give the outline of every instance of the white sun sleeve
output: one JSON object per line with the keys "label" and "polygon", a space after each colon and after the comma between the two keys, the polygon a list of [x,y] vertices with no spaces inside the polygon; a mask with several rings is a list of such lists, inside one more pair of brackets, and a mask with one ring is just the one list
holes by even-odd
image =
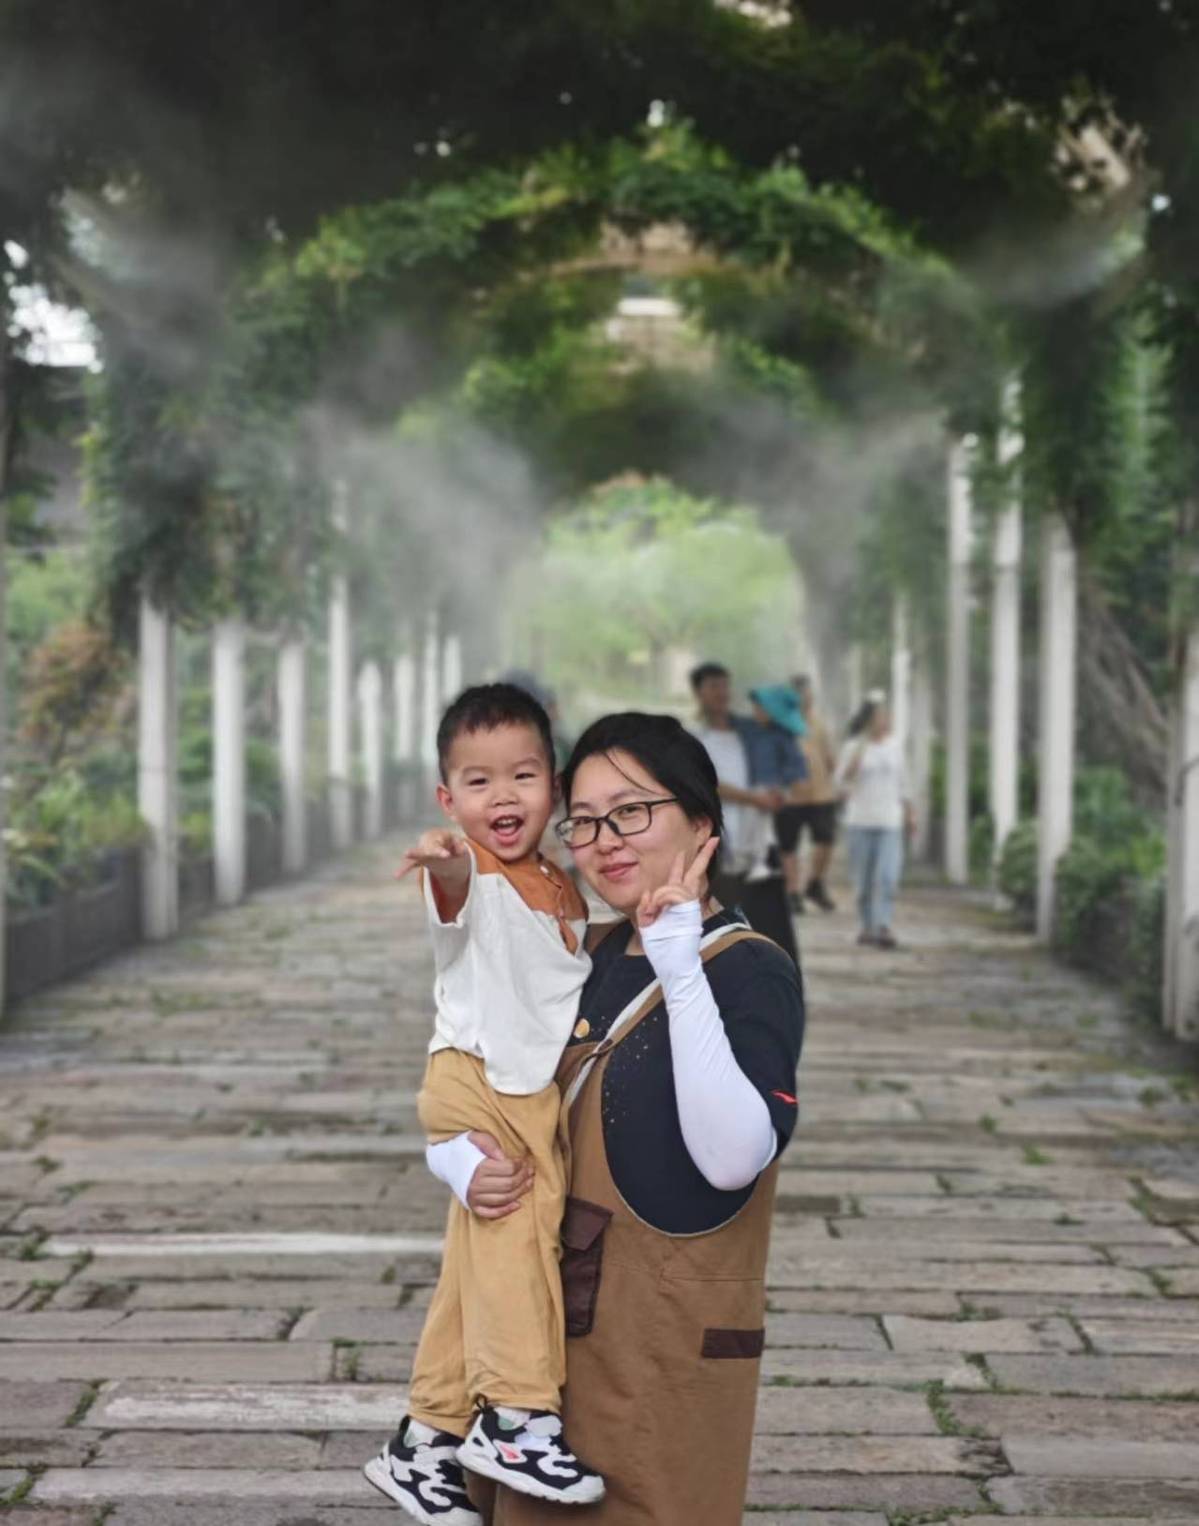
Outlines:
{"label": "white sun sleeve", "polygon": [[688,1153],[705,1179],[718,1190],[733,1191],[747,1187],[774,1159],[779,1141],[765,1100],[737,1063],[700,957],[702,915],[698,900],[667,908],[650,927],[640,930],[645,952],[662,985],[668,1017],[673,1069],[680,1127]]}
{"label": "white sun sleeve", "polygon": [[469,1208],[467,1194],[476,1169],[487,1157],[471,1140],[467,1132],[441,1142],[427,1144],[425,1154],[426,1164],[431,1173],[450,1188],[463,1206]]}

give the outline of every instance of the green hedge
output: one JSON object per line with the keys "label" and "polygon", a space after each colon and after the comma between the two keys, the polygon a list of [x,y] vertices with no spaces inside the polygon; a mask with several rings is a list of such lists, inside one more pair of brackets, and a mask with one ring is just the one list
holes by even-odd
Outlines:
{"label": "green hedge", "polygon": [[[1153,1016],[1160,1012],[1163,977],[1165,839],[1160,823],[1133,802],[1123,775],[1111,768],[1080,769],[1075,785],[1073,838],[1058,864],[1055,880],[1054,949],[1070,963],[1120,982],[1138,1010]],[[1031,926],[1036,906],[1038,840],[1035,820],[1024,820],[1009,834],[1000,860],[997,882],[1023,923]]]}

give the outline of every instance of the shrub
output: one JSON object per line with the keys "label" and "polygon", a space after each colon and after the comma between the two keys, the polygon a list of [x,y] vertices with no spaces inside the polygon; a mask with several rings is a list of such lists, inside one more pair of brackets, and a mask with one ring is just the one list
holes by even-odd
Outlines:
{"label": "shrub", "polygon": [[1076,835],[1059,861],[1056,872],[1053,945],[1074,962],[1088,964],[1092,962],[1100,944],[1108,957],[1114,953],[1119,962],[1122,951],[1113,948],[1108,936],[1113,918],[1121,918],[1133,879],[1126,854],[1116,851],[1090,837]]}
{"label": "shrub", "polygon": [[1038,870],[1038,836],[1036,820],[1029,819],[1018,823],[1009,834],[1004,844],[998,868],[998,882],[1000,890],[1010,899],[1021,920],[1027,920],[1035,914]]}
{"label": "shrub", "polygon": [[1130,997],[1136,1011],[1155,1021],[1161,1020],[1165,971],[1164,954],[1166,895],[1166,881],[1163,874],[1152,879],[1138,881],[1135,892],[1128,950],[1128,985]]}
{"label": "shrub", "polygon": [[7,901],[16,908],[27,910],[44,906],[62,892],[101,883],[109,871],[112,853],[143,843],[147,829],[130,797],[122,795],[94,798],[77,768],[66,768],[40,780],[27,777],[11,797],[5,839],[8,855]]}

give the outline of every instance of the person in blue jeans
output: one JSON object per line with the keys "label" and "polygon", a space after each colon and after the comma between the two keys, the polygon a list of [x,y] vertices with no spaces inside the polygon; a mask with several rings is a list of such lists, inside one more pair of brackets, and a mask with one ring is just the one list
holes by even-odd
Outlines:
{"label": "person in blue jeans", "polygon": [[903,866],[905,832],[912,832],[915,818],[906,791],[902,747],[892,731],[890,713],[884,700],[868,698],[855,717],[836,769],[835,780],[845,799],[844,824],[860,922],[859,944],[891,949],[898,946],[893,930],[893,908]]}

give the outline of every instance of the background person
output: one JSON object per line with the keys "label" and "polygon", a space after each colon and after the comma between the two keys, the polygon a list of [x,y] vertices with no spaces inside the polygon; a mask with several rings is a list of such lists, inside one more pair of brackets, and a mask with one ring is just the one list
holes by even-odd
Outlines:
{"label": "background person", "polygon": [[906,797],[902,752],[898,739],[892,734],[890,713],[885,701],[872,699],[865,702],[851,724],[851,733],[838,762],[834,780],[845,796],[845,826],[860,922],[859,944],[890,948],[898,946],[892,930],[894,901],[902,869],[904,832],[914,828],[914,812]]}
{"label": "background person", "polygon": [[696,667],[689,676],[700,714],[694,732],[711,759],[719,781],[719,793],[725,808],[720,868],[713,876],[713,892],[723,904],[740,908],[751,927],[771,938],[798,962],[798,953],[774,838],[774,816],[785,800],[782,786],[754,779],[753,764],[761,764],[766,748],[775,746],[769,738],[751,735],[762,730],[751,718],[733,714],[731,675],[723,665],[709,661]]}
{"label": "background person", "polygon": [[[792,786],[788,802],[775,820],[785,882],[793,912],[802,912],[805,898],[827,913],[836,909],[826,884],[835,844],[840,795],[834,780],[837,758],[829,728],[817,704],[813,683],[807,675],[799,675],[792,681],[806,729],[799,742],[808,776]],[[806,884],[801,893],[800,850],[805,829],[811,842]]]}

